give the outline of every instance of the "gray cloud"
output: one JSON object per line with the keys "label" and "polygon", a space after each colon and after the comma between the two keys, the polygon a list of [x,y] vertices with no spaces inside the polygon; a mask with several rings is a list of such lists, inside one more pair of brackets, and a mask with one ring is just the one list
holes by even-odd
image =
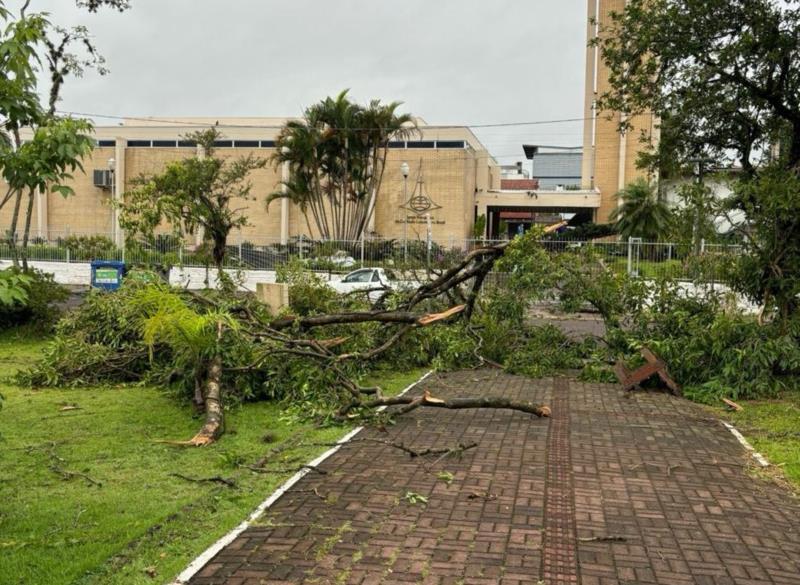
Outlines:
{"label": "gray cloud", "polygon": [[[295,0],[132,0],[133,10],[123,14],[107,11],[92,15],[74,8],[73,0],[33,0],[33,9],[49,11],[54,23],[88,25],[112,71],[106,78],[90,73],[84,79],[68,81],[60,107],[65,110],[122,115],[297,116],[305,105],[349,87],[357,99],[403,100],[407,110],[435,124],[477,124],[581,117],[582,109],[586,6],[583,0]],[[521,157],[521,141],[576,146],[581,142],[581,123],[480,130],[479,135],[493,153],[505,162]]]}

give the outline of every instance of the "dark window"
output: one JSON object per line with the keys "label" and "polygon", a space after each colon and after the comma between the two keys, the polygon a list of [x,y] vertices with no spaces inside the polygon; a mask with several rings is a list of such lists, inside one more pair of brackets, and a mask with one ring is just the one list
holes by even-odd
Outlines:
{"label": "dark window", "polygon": [[149,140],[129,140],[127,144],[128,147],[151,147],[151,141]]}
{"label": "dark window", "polygon": [[182,140],[178,141],[178,147],[184,148],[195,148],[197,145],[196,141],[190,140]]}
{"label": "dark window", "polygon": [[435,147],[435,141],[407,141],[407,148],[431,148],[431,149]]}
{"label": "dark window", "polygon": [[98,140],[97,142],[97,146],[100,147],[115,147],[117,141],[113,140]]}
{"label": "dark window", "polygon": [[233,147],[233,142],[228,140],[229,141],[223,140],[213,141],[213,146],[219,148],[229,148]]}
{"label": "dark window", "polygon": [[465,141],[436,141],[437,148],[444,149],[461,149],[465,148]]}
{"label": "dark window", "polygon": [[390,141],[388,145],[389,149],[401,149],[405,148],[406,144],[404,141]]}
{"label": "dark window", "polygon": [[239,148],[259,148],[259,140],[235,140],[234,143],[234,147]]}
{"label": "dark window", "polygon": [[261,143],[261,147],[264,148],[274,148],[276,144],[274,140],[262,140]]}
{"label": "dark window", "polygon": [[152,140],[152,147],[165,147],[172,148],[176,147],[176,140]]}

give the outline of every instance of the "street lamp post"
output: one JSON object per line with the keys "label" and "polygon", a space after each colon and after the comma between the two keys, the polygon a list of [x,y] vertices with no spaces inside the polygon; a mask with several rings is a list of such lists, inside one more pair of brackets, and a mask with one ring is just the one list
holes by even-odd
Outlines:
{"label": "street lamp post", "polygon": [[[401,172],[403,176],[403,206],[404,206],[408,200],[407,193],[407,180],[410,172],[410,168],[407,162],[403,162],[400,167]],[[403,239],[404,259],[404,263],[407,264],[407,214],[404,207],[401,207],[403,210]]]}
{"label": "street lamp post", "polygon": [[118,235],[117,233],[118,229],[118,215],[119,211],[114,204],[116,197],[116,181],[115,177],[116,159],[112,157],[107,160],[107,167],[109,172],[111,197],[112,203],[112,224],[111,228],[113,240],[116,244]]}

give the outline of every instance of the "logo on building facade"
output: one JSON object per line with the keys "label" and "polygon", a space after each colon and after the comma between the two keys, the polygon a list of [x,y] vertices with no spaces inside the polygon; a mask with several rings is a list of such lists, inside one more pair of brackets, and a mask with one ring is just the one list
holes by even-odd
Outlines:
{"label": "logo on building facade", "polygon": [[[411,223],[422,223],[427,221],[426,216],[437,210],[442,209],[427,193],[425,188],[425,184],[422,173],[422,162],[421,160],[414,189],[411,195],[399,208],[411,212],[415,215],[406,216],[404,220],[400,220],[400,222]],[[444,220],[435,220],[435,223],[445,223]]]}

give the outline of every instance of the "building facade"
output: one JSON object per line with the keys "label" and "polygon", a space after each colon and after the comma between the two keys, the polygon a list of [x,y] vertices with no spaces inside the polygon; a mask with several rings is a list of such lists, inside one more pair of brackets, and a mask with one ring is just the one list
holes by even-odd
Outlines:
{"label": "building facade", "polygon": [[624,121],[618,112],[598,111],[596,104],[598,97],[610,89],[608,69],[604,63],[599,48],[591,46],[591,41],[601,35],[606,34],[607,27],[611,24],[610,13],[614,11],[623,11],[627,0],[588,0],[584,116],[584,140],[581,183],[583,189],[599,191],[600,203],[597,212],[597,222],[608,223],[610,215],[619,203],[616,194],[627,185],[639,178],[647,178],[647,173],[637,167],[637,161],[642,151],[658,141],[658,120],[652,115],[639,115],[629,121],[631,129],[624,133],[619,132],[620,123]]}
{"label": "building facade", "polygon": [[[258,118],[212,119],[155,119],[125,120],[121,125],[95,128],[96,148],[83,162],[85,172],[76,172],[71,184],[75,194],[66,199],[57,193],[40,194],[36,197],[31,236],[50,240],[70,234],[103,234],[121,244],[124,238],[112,200],[122,200],[137,178],[158,173],[170,162],[201,154],[183,136],[218,123],[222,138],[216,148],[216,154],[224,158],[252,155],[270,160],[275,151],[275,139],[286,119]],[[500,187],[500,168],[473,133],[467,128],[435,128],[420,122],[420,131],[412,140],[390,142],[384,179],[370,226],[370,236],[391,239],[425,239],[430,225],[432,238],[439,243],[461,242],[472,236],[477,194]],[[241,203],[249,223],[231,239],[284,242],[297,236],[318,237],[312,220],[310,228],[302,211],[285,199],[274,200],[268,208],[265,201],[269,195],[281,190],[281,182],[287,178],[288,169],[282,165],[269,164],[251,174],[253,200]],[[11,204],[0,211],[0,228],[7,229],[10,224]],[[403,162],[408,165],[408,177],[403,176]]]}

